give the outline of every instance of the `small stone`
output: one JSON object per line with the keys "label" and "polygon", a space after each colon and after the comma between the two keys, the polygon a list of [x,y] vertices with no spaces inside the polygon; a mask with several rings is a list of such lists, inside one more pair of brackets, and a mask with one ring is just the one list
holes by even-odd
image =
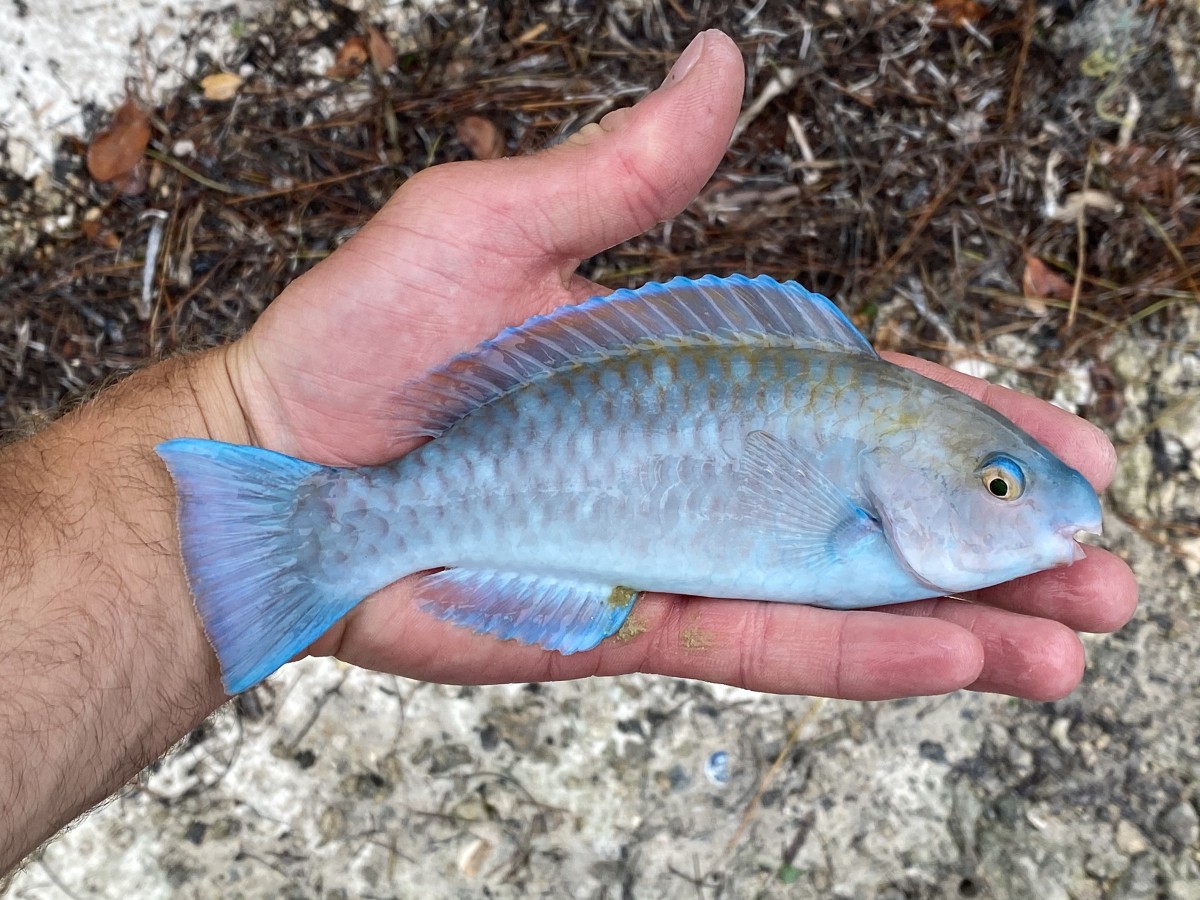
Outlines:
{"label": "small stone", "polygon": [[1167,894],[1172,900],[1200,900],[1200,881],[1193,877],[1174,878],[1169,884]]}
{"label": "small stone", "polygon": [[474,762],[474,756],[466,746],[460,743],[448,743],[434,749],[431,755],[430,773],[435,775],[444,773],[464,765]]}
{"label": "small stone", "polygon": [[317,825],[322,843],[341,838],[345,835],[347,824],[346,816],[340,808],[335,806],[329,806],[320,815]]}
{"label": "small stone", "polygon": [[1125,900],[1155,900],[1158,896],[1156,872],[1153,857],[1148,854],[1136,859],[1116,883],[1110,895]]}
{"label": "small stone", "polygon": [[972,782],[968,779],[957,779],[951,789],[952,805],[952,814],[949,825],[961,848],[966,854],[974,854],[978,845],[977,830],[978,821],[983,811],[983,806],[978,796],[972,788]]}
{"label": "small stone", "polygon": [[1200,842],[1200,818],[1192,804],[1186,801],[1181,801],[1166,812],[1160,820],[1160,827],[1179,844],[1185,847],[1189,847]]}
{"label": "small stone", "polygon": [[682,790],[689,786],[691,780],[683,766],[677,763],[668,773],[668,783],[670,788],[675,791]]}
{"label": "small stone", "polygon": [[1116,825],[1115,838],[1116,847],[1124,854],[1131,856],[1144,852],[1148,846],[1147,841],[1138,828],[1127,820],[1123,819]]}
{"label": "small stone", "polygon": [[500,738],[499,733],[495,726],[489,723],[482,728],[479,732],[480,743],[483,750],[488,751],[495,750],[499,744]]}
{"label": "small stone", "polygon": [[1084,868],[1087,873],[1095,878],[1106,881],[1120,875],[1128,867],[1128,859],[1117,851],[1110,842],[1108,845],[1098,848],[1087,856]]}
{"label": "small stone", "polygon": [[1065,753],[1071,753],[1074,749],[1074,745],[1069,736],[1069,731],[1071,724],[1069,719],[1063,717],[1057,719],[1050,728],[1049,732],[1051,738],[1058,747]]}
{"label": "small stone", "polygon": [[922,740],[919,745],[919,755],[926,760],[937,763],[946,763],[947,759],[944,746],[940,743],[928,740]]}
{"label": "small stone", "polygon": [[1017,744],[1014,743],[1009,745],[1007,754],[1009,763],[1017,770],[1027,770],[1033,766],[1033,755],[1029,751]]}
{"label": "small stone", "polygon": [[307,769],[312,767],[316,761],[316,754],[310,749],[304,749],[295,753],[293,758],[296,764],[302,769]]}
{"label": "small stone", "polygon": [[477,795],[470,795],[453,808],[453,813],[456,818],[465,821],[486,821],[488,817],[488,810],[486,805]]}
{"label": "small stone", "polygon": [[1078,746],[1078,755],[1085,768],[1089,770],[1094,770],[1098,762],[1098,754],[1095,745],[1090,742],[1081,742]]}

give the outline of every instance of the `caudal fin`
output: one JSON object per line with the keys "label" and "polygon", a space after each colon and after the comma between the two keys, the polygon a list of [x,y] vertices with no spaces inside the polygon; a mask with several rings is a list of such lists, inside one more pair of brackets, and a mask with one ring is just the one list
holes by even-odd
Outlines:
{"label": "caudal fin", "polygon": [[155,450],[167,465],[177,488],[182,553],[199,615],[220,662],[225,689],[232,695],[251,688],[312,643],[362,598],[345,594],[319,577],[311,550],[307,549],[291,521],[300,488],[321,466],[262,449],[196,439],[177,439],[160,444]]}

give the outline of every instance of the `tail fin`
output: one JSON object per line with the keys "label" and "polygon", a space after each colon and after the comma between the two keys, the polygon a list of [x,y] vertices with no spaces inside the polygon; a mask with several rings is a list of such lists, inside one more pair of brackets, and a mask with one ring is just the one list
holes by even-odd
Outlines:
{"label": "tail fin", "polygon": [[303,481],[324,470],[321,466],[265,450],[198,439],[174,439],[155,448],[174,478],[179,501],[179,527],[182,552],[198,612],[221,665],[224,686],[231,696],[254,686],[312,643],[362,598],[344,596],[315,570],[315,560],[289,522]]}

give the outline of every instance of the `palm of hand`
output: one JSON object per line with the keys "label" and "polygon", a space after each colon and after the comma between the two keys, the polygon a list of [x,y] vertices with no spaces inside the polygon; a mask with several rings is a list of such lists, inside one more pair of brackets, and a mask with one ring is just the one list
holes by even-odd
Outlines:
{"label": "palm of hand", "polygon": [[[384,463],[410,449],[396,414],[396,391],[431,367],[530,316],[603,291],[574,273],[578,262],[675,214],[689,202],[717,165],[739,109],[742,80],[740,55],[727,37],[709,31],[698,60],[683,79],[676,70],[663,89],[537,157],[440,166],[411,179],[364,229],[332,257],[289,287],[229,355],[232,378],[256,443],[329,465]],[[593,651],[568,657],[478,635],[433,619],[414,608],[412,578],[391,586],[356,609],[311,648],[364,666],[445,682],[539,680],[642,670],[696,677],[766,690],[865,698],[940,692],[966,686],[1034,697],[1058,697],[1079,682],[1083,651],[1071,629],[1110,630],[1131,614],[1136,594],[1127,566],[1103,551],[1090,550],[1087,561],[985,592],[996,608],[948,600],[920,602],[879,612],[844,613],[805,607],[649,596],[634,609],[646,633],[629,642],[607,641]],[[1102,486],[1112,474],[1111,450],[1090,426],[1036,401],[993,389],[928,364],[898,359],[989,401]],[[716,639],[699,652],[680,636],[699,628]]]}

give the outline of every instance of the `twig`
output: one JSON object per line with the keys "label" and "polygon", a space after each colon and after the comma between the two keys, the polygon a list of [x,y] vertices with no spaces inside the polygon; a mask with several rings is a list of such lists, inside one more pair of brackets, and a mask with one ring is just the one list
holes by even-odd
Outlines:
{"label": "twig", "polygon": [[803,729],[812,722],[824,704],[823,698],[818,698],[813,701],[805,715],[792,727],[784,744],[772,765],[760,782],[744,813],[734,834],[726,845],[725,852],[726,860],[731,855],[756,812],[762,796],[776,776],[795,745]]}
{"label": "twig", "polygon": [[229,205],[236,205],[268,199],[319,188],[365,176],[384,169],[391,168],[391,164],[384,163],[312,181],[274,190],[239,196],[229,201]]}
{"label": "twig", "polygon": [[1192,269],[1179,248],[1156,218],[1140,203],[1137,207],[1139,213],[1160,239],[1181,268],[1181,274],[1195,299],[1200,300],[1200,289],[1192,276]]}
{"label": "twig", "polygon": [[951,195],[965,174],[973,159],[968,155],[954,171],[941,191],[925,208],[908,234],[897,249],[884,263],[863,289],[863,296],[867,301],[871,300],[878,286],[890,273],[897,263],[909,253],[936,213]]}
{"label": "twig", "polygon": [[[1073,284],[1065,330],[1069,332],[1073,328],[1075,323],[1086,264],[1085,254],[1086,250],[1086,204],[1081,203],[1076,216],[1077,238],[1076,250],[1077,254],[1076,270]],[[1089,187],[1092,165],[1092,156],[1089,150],[1082,186],[1082,193],[1086,196]]]}
{"label": "twig", "polygon": [[350,674],[351,670],[346,668],[342,673],[337,683],[326,689],[313,705],[309,716],[295,736],[283,744],[289,752],[295,750],[316,722],[328,701],[335,695],[339,693]]}
{"label": "twig", "polygon": [[233,188],[198,173],[175,158],[152,147],[147,147],[145,155],[170,167],[175,169],[190,179],[204,186],[222,193],[231,194],[237,193]]}
{"label": "twig", "polygon": [[734,145],[748,126],[759,116],[769,103],[779,96],[788,92],[794,88],[799,78],[799,70],[791,67],[780,67],[758,96],[740,116],[734,128],[729,144]]}
{"label": "twig", "polygon": [[1021,88],[1033,35],[1033,29],[1036,13],[1036,0],[1026,0],[1023,10],[1022,21],[1021,46],[1019,50],[1006,110],[1005,121],[1006,128],[1011,126],[1020,105],[1021,93]]}

